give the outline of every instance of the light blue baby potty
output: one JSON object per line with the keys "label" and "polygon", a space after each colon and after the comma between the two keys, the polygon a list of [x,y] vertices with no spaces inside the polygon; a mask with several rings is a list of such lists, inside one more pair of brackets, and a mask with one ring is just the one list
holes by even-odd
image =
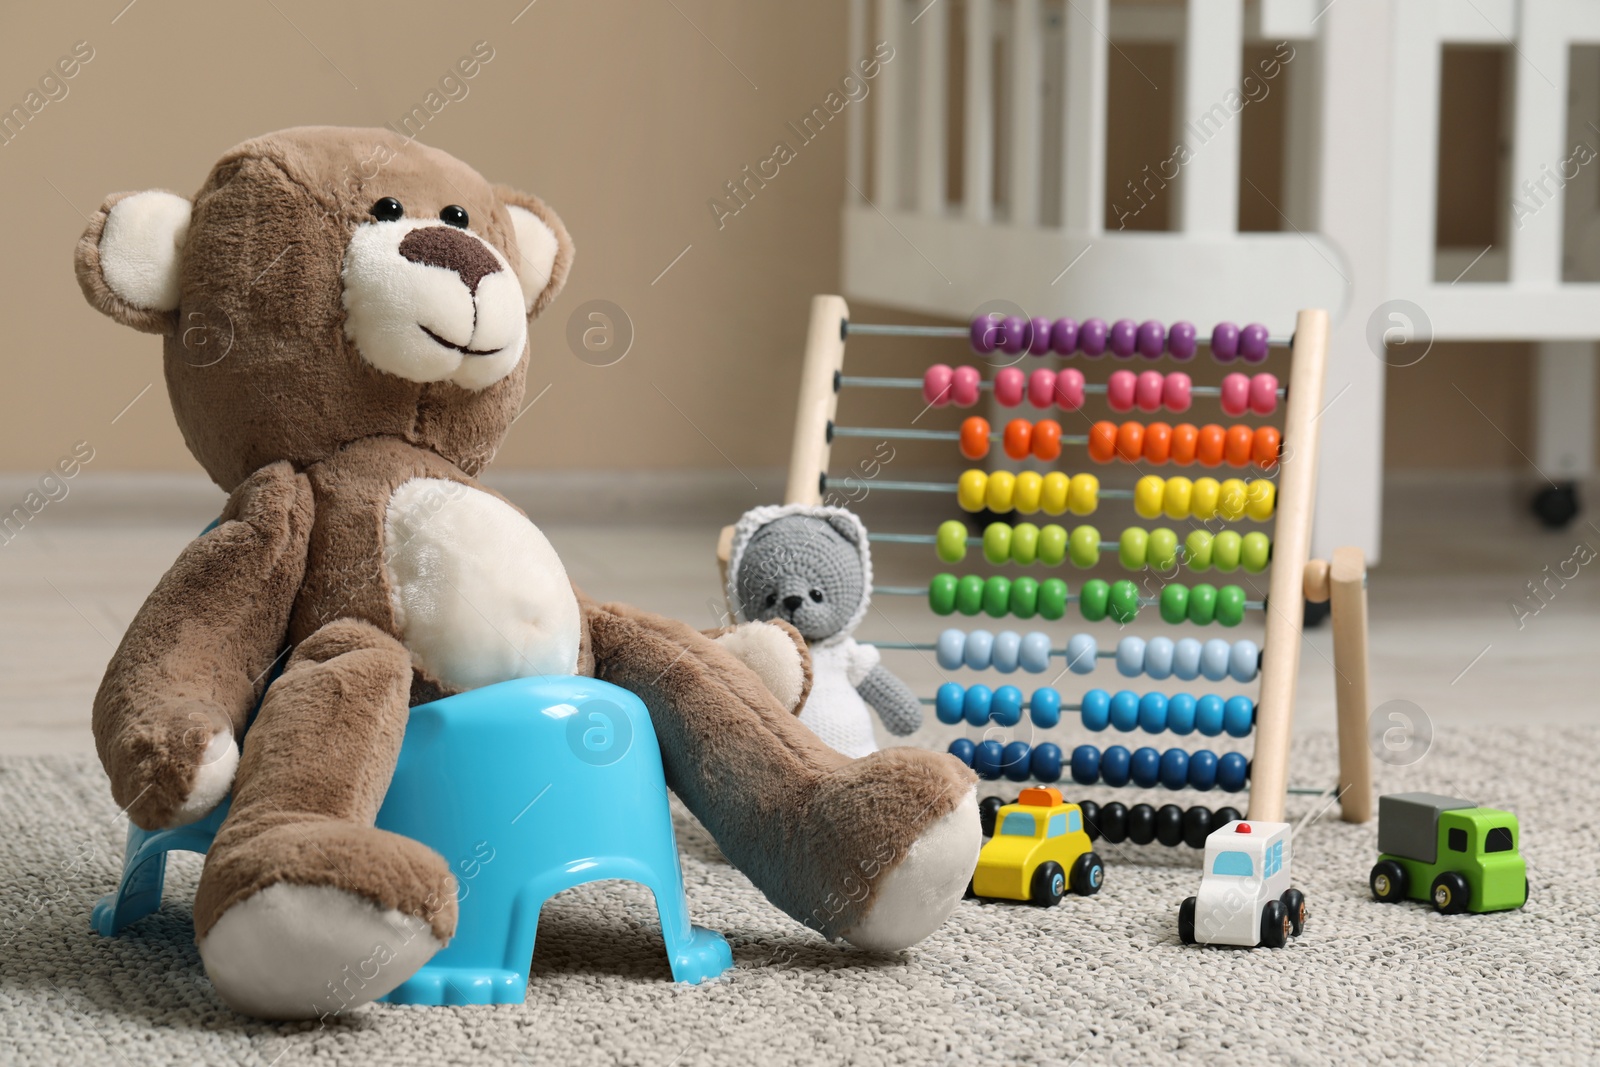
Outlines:
{"label": "light blue baby potty", "polygon": [[[376,821],[378,827],[416,839],[444,856],[458,882],[459,919],[455,938],[413,976],[382,999],[391,1003],[448,1005],[518,1003],[524,999],[540,909],[548,898],[568,888],[598,880],[621,879],[643,884],[654,896],[674,980],[696,984],[732,966],[731,948],[720,934],[690,924],[658,744],[647,709],[636,695],[601,680],[579,677],[540,677],[507,681],[412,708],[393,780]],[[91,920],[98,933],[110,937],[159,908],[167,853],[173,849],[205,852],[226,813],[226,803],[201,822],[173,830],[145,831],[130,825],[120,886],[96,904]]]}

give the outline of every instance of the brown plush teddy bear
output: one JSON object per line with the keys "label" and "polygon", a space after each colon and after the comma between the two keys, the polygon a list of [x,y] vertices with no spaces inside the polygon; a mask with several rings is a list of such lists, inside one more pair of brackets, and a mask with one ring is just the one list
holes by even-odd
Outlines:
{"label": "brown plush teddy bear", "polygon": [[89,302],[120,323],[163,336],[168,394],[189,450],[229,497],[218,525],[188,546],[138,613],[111,661],[93,706],[96,743],[116,800],[145,829],[193,822],[231,793],[231,809],[206,859],[193,909],[199,952],[219,995],[238,1010],[265,1017],[309,1017],[337,1007],[330,982],[344,965],[389,946],[366,1000],[395,988],[453,935],[456,886],[443,858],[416,842],[374,828],[412,705],[510,678],[546,674],[593,674],[639,694],[651,711],[668,781],[729,857],[782,911],[825,934],[874,949],[899,949],[923,939],[954,909],[975,864],[979,835],[971,772],[946,754],[898,748],[853,761],[832,752],[794,717],[810,683],[804,643],[791,628],[762,622],[711,634],[619,604],[594,604],[573,587],[549,542],[521,511],[476,481],[520,407],[529,359],[528,324],[562,288],[574,254],[561,220],[537,198],[493,185],[455,158],[382,130],[286,129],[227,151],[192,200],[156,190],[108,197],[77,246],[76,271]]}

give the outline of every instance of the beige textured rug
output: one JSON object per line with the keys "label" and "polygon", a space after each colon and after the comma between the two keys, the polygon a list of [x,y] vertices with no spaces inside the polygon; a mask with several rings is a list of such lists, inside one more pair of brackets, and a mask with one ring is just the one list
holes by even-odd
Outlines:
{"label": "beige textured rug", "polygon": [[[189,909],[199,862],[180,858],[171,865],[165,907],[115,940],[96,937],[88,928],[90,905],[116,881],[124,831],[97,765],[77,758],[0,759],[0,1063],[98,1065],[194,1063],[675,1064],[993,1063],[997,1064],[1426,1062],[1448,1065],[1600,1061],[1600,783],[1594,769],[1600,729],[1571,727],[1532,732],[1442,729],[1431,754],[1410,769],[1382,768],[1383,788],[1454,793],[1513,810],[1521,817],[1533,896],[1522,912],[1441,917],[1419,905],[1383,906],[1370,901],[1364,879],[1375,857],[1375,825],[1347,826],[1331,816],[1310,823],[1297,843],[1295,880],[1308,894],[1310,917],[1305,935],[1282,951],[1185,948],[1176,939],[1175,909],[1199,882],[1197,855],[1156,845],[1101,847],[1108,865],[1106,890],[1050,910],[964,902],[946,927],[904,957],[882,958],[826,944],[770,907],[687,816],[678,825],[694,921],[724,931],[734,948],[736,970],[700,988],[670,983],[649,897],[619,882],[587,887],[560,896],[545,909],[526,1004],[512,1008],[371,1008],[330,1024],[262,1024],[234,1015],[214,998],[193,946]],[[1314,735],[1296,740],[1296,777],[1331,777],[1332,740]],[[1292,818],[1313,810],[1310,798],[1291,799]]]}

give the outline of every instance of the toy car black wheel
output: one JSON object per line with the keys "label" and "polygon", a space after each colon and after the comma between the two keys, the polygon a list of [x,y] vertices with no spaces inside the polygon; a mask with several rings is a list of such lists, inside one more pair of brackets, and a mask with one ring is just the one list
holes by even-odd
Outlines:
{"label": "toy car black wheel", "polygon": [[1470,901],[1470,887],[1465,878],[1457,872],[1447,871],[1438,875],[1433,881],[1430,894],[1434,909],[1443,914],[1456,914],[1466,912]]}
{"label": "toy car black wheel", "polygon": [[1299,937],[1302,933],[1304,928],[1306,916],[1305,899],[1303,892],[1291,886],[1280,898],[1290,918],[1292,936]]}
{"label": "toy car black wheel", "polygon": [[1066,875],[1061,866],[1053,861],[1047,861],[1039,866],[1035,872],[1032,882],[1030,901],[1037,906],[1048,907],[1058,904],[1065,894],[1067,887]]}
{"label": "toy car black wheel", "polygon": [[1104,866],[1098,854],[1092,851],[1082,855],[1073,863],[1070,879],[1070,885],[1073,892],[1081,896],[1093,895],[1099,891],[1104,881]]}
{"label": "toy car black wheel", "polygon": [[1527,904],[1530,898],[1530,883],[1525,875],[1525,885],[1524,906]]}
{"label": "toy car black wheel", "polygon": [[1291,924],[1288,912],[1281,900],[1269,900],[1263,908],[1261,920],[1260,937],[1261,945],[1271,948],[1281,948],[1287,944],[1291,931]]}
{"label": "toy car black wheel", "polygon": [[1374,897],[1378,902],[1393,903],[1405,899],[1408,889],[1408,877],[1404,868],[1393,860],[1384,860],[1376,864],[1372,870],[1369,879],[1369,884]]}
{"label": "toy car black wheel", "polygon": [[974,889],[974,884],[970,878],[963,895],[963,899],[976,899],[976,895]]}
{"label": "toy car black wheel", "polygon": [[1002,798],[997,796],[987,796],[980,801],[978,807],[980,819],[981,832],[984,837],[993,837],[998,813],[1004,802]]}
{"label": "toy car black wheel", "polygon": [[1099,824],[1100,812],[1100,806],[1092,800],[1084,800],[1079,803],[1085,831],[1092,842],[1097,840],[1102,836]]}
{"label": "toy car black wheel", "polygon": [[1195,924],[1196,898],[1191,896],[1185,899],[1181,904],[1178,917],[1178,929],[1180,940],[1183,944],[1194,944],[1196,940],[1195,933]]}

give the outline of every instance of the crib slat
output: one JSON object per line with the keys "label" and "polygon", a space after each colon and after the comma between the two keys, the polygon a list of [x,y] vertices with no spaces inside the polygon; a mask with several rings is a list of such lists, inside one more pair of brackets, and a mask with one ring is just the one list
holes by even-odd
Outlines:
{"label": "crib slat", "polygon": [[1065,93],[1062,174],[1062,223],[1067,231],[1095,235],[1103,231],[1106,156],[1107,64],[1110,25],[1108,0],[1072,0],[1064,9],[1064,67]]}
{"label": "crib slat", "polygon": [[974,221],[987,222],[992,216],[994,158],[995,150],[992,115],[993,102],[992,23],[992,0],[968,0],[966,10],[964,128],[963,159],[963,203],[965,216]]}
{"label": "crib slat", "polygon": [[[866,191],[866,124],[859,105],[849,108],[847,123],[846,158],[847,191],[845,196],[852,202],[859,202],[859,196]],[[867,31],[868,19],[867,0],[849,0],[847,61],[853,72],[860,62],[868,56]]]}
{"label": "crib slat", "polygon": [[1560,15],[1541,5],[1525,4],[1522,11],[1515,69],[1514,110],[1515,121],[1510,172],[1513,217],[1509,224],[1509,282],[1513,285],[1558,285],[1562,274],[1562,209],[1559,171],[1572,150],[1565,142],[1566,97],[1561,87],[1568,83],[1569,47]]}
{"label": "crib slat", "polygon": [[1007,196],[1010,222],[1015,225],[1030,226],[1037,224],[1039,214],[1041,113],[1042,103],[1042,33],[1040,19],[1039,0],[1013,0],[1011,25],[1006,53],[1009,79],[1008,174]]}
{"label": "crib slat", "polygon": [[946,3],[933,3],[921,10],[914,20],[919,78],[917,102],[917,207],[924,214],[942,214],[945,206],[946,192],[945,172],[948,26],[950,5]]}
{"label": "crib slat", "polygon": [[1186,10],[1186,35],[1183,51],[1182,137],[1192,155],[1181,171],[1177,201],[1179,229],[1184,233],[1213,235],[1237,233],[1240,139],[1240,89],[1242,73],[1243,0],[1189,0]]}
{"label": "crib slat", "polygon": [[[900,80],[903,63],[889,62],[881,66],[874,92],[876,99],[873,166],[874,170],[874,199],[881,210],[892,211],[901,208],[902,111]],[[904,0],[877,0],[877,38],[902,51],[906,42]]]}

